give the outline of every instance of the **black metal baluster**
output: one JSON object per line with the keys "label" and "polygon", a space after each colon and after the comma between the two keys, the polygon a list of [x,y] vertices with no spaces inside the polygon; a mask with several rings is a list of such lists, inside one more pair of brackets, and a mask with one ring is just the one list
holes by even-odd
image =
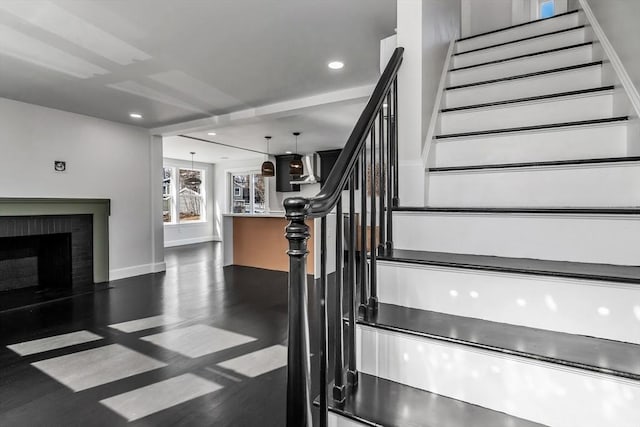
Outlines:
{"label": "black metal baluster", "polygon": [[399,188],[398,165],[399,152],[398,141],[398,109],[397,105],[398,95],[397,91],[398,89],[397,78],[395,78],[393,84],[393,108],[391,116],[392,118],[394,137],[394,166],[393,164],[394,172],[394,189],[393,206],[398,207],[400,202],[399,201]]}
{"label": "black metal baluster", "polygon": [[310,391],[311,382],[309,336],[308,331],[306,260],[308,254],[307,241],[310,235],[309,228],[305,223],[307,200],[303,198],[291,198],[284,201],[286,217],[290,222],[286,228],[286,236],[289,242],[289,248],[287,252],[290,260],[288,285],[289,289],[288,320],[289,325],[288,336],[287,393],[287,427],[311,427],[312,423]]}
{"label": "black metal baluster", "polygon": [[320,343],[319,347],[320,369],[320,427],[327,427],[328,423],[327,383],[328,357],[328,338],[327,327],[328,323],[327,306],[327,255],[326,240],[327,236],[326,225],[326,216],[321,217],[320,250],[320,288],[319,292],[320,312]]}
{"label": "black metal baluster", "polygon": [[393,248],[393,231],[392,214],[393,202],[392,179],[392,175],[393,169],[392,164],[393,146],[395,145],[394,128],[392,113],[393,105],[391,93],[390,91],[387,95],[387,117],[388,135],[386,155],[387,163],[385,169],[386,186],[387,192],[386,210],[387,220],[387,236],[385,246],[386,251],[391,251]]}
{"label": "black metal baluster", "polygon": [[334,370],[335,376],[333,392],[333,400],[337,402],[342,402],[345,398],[344,375],[343,338],[343,301],[342,297],[343,281],[343,262],[344,258],[343,245],[343,224],[342,201],[341,196],[338,200],[336,210],[336,258],[335,262],[336,266],[335,279],[335,340],[334,344],[335,348],[334,354],[335,358],[334,363]]}
{"label": "black metal baluster", "polygon": [[385,182],[384,178],[385,174],[384,148],[385,144],[385,136],[388,135],[388,123],[385,124],[384,106],[378,111],[379,119],[379,134],[378,147],[379,173],[377,179],[377,183],[379,190],[379,195],[378,199],[379,207],[379,228],[378,239],[379,239],[377,247],[378,253],[380,255],[384,252],[385,244],[385,236],[386,232],[385,223],[386,218],[384,206],[385,198]]}
{"label": "black metal baluster", "polygon": [[376,181],[375,177],[376,157],[376,145],[375,124],[371,129],[370,135],[371,145],[370,185],[371,196],[370,236],[370,292],[368,304],[369,310],[375,311],[377,308],[377,283],[376,260],[376,222],[377,218],[376,211]]}
{"label": "black metal baluster", "polygon": [[359,315],[364,318],[367,313],[366,307],[367,307],[368,286],[367,263],[367,247],[366,243],[367,235],[367,167],[366,144],[360,155],[360,188],[361,196],[360,229],[360,251],[359,256],[360,266],[360,298]]}
{"label": "black metal baluster", "polygon": [[356,284],[355,272],[356,264],[356,248],[355,193],[357,168],[354,168],[350,175],[349,196],[349,228],[348,251],[348,277],[349,327],[348,332],[349,352],[349,356],[347,374],[347,385],[356,386],[358,382],[358,376],[356,368],[356,338],[355,334],[356,320],[355,316],[356,310],[355,288]]}
{"label": "black metal baluster", "polygon": [[[399,205],[398,85],[397,73],[402,61],[403,47],[395,50],[372,95],[327,180],[318,194],[310,199],[296,197],[285,200],[286,218],[290,221],[286,229],[286,236],[289,242],[289,283],[287,395],[287,427],[312,427],[310,359],[306,264],[309,227],[304,223],[307,217],[321,218],[320,233],[320,282],[318,292],[320,315],[320,406],[321,410],[320,423],[322,427],[327,426],[330,379],[328,368],[332,350],[335,361],[334,382],[332,392],[333,399],[340,404],[346,397],[347,385],[357,386],[355,333],[357,292],[360,291],[358,314],[363,316],[374,315],[377,308],[377,266],[378,252],[392,246],[392,208]],[[328,319],[329,305],[328,296],[330,288],[327,260],[327,216],[335,207],[336,213],[335,319]],[[343,285],[348,286],[349,324],[348,337],[350,350],[346,367],[343,313]],[[342,193],[348,181],[350,185],[349,236],[343,230],[347,224],[343,216]],[[360,221],[356,220],[355,185],[359,178],[361,183]],[[329,333],[330,321],[335,320],[334,348],[330,347]],[[356,259],[357,240],[360,246],[359,266]],[[359,221],[361,231],[358,239],[356,227]],[[344,252],[345,240],[349,250],[347,258]],[[387,118],[382,107],[386,98]],[[376,119],[379,139],[376,148]],[[370,264],[366,258],[370,253]],[[367,145],[371,151],[368,156]]]}

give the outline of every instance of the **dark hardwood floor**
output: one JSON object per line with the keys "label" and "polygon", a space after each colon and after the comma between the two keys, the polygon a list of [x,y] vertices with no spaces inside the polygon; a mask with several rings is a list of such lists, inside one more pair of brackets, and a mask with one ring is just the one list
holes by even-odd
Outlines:
{"label": "dark hardwood floor", "polygon": [[[135,425],[164,426],[284,426],[286,369],[281,366],[263,373],[253,371],[263,363],[270,364],[271,356],[239,363],[238,372],[224,363],[239,357],[273,347],[276,352],[286,343],[287,325],[287,273],[232,266],[222,268],[220,243],[207,243],[166,250],[167,272],[110,282],[109,289],[0,313],[0,426],[103,426]],[[185,391],[204,390],[198,395],[175,405],[165,401],[170,393],[162,392],[151,402],[141,402],[140,407],[149,406],[149,414],[132,413],[126,402],[137,402],[135,390],[145,387],[146,395],[154,396],[155,387],[174,389],[176,376],[185,381]],[[79,331],[79,335],[92,337],[64,347],[46,342],[42,348],[32,344],[16,344]],[[117,326],[122,322],[161,316],[166,324],[140,329],[139,325]],[[191,330],[193,334],[154,337],[158,333]],[[108,362],[117,367],[107,372],[94,370]],[[214,340],[203,339],[200,333],[213,334]],[[218,349],[206,348],[210,345],[218,345]],[[247,374],[238,373],[248,367]]]}

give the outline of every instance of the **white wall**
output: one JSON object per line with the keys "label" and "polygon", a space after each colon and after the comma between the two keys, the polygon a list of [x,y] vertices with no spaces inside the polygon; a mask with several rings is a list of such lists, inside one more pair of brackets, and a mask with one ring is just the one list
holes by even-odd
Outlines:
{"label": "white wall", "polygon": [[[462,36],[466,37],[538,19],[538,0],[462,0]],[[566,12],[568,8],[567,0],[555,0],[555,9],[557,15]]]}
{"label": "white wall", "polygon": [[636,0],[587,0],[587,2],[623,64],[633,83],[636,88],[640,88],[640,51],[638,47],[638,40],[640,40],[640,25],[638,25],[640,18],[640,1]]}
{"label": "white wall", "polygon": [[423,54],[422,61],[422,132],[421,141],[425,140],[429,123],[429,118],[431,117],[443,67],[451,40],[460,37],[460,20],[461,6],[459,1],[439,0],[423,1],[422,24],[422,50]]}
{"label": "white wall", "polygon": [[[110,280],[164,270],[163,254],[156,254],[154,242],[163,239],[158,235],[157,218],[152,216],[153,197],[152,184],[161,186],[161,175],[152,176],[152,170],[158,171],[157,165],[152,165],[150,160],[160,161],[161,157],[152,154],[157,148],[150,145],[158,142],[144,129],[0,98],[0,149],[2,165],[0,169],[0,197],[85,198],[111,198],[111,215],[109,219],[109,238]],[[53,170],[54,159],[67,161],[67,171],[60,173]]]}
{"label": "white wall", "polygon": [[490,31],[504,27],[511,26],[512,22],[513,7],[512,0],[462,0],[462,11],[463,17],[462,36],[466,37]]}
{"label": "white wall", "polygon": [[314,196],[319,193],[321,188],[321,184],[310,184],[300,185],[300,192],[276,192],[275,189],[275,182],[270,188],[270,207],[272,211],[285,211],[283,206],[284,200],[290,197],[300,197],[309,198]]}
{"label": "white wall", "polygon": [[524,23],[530,21],[532,16],[532,5],[538,0],[512,0],[512,18],[511,25],[516,25]]}
{"label": "white wall", "polygon": [[380,41],[380,64],[379,69],[381,74],[383,73],[390,59],[398,45],[397,39],[397,35],[395,34]]}
{"label": "white wall", "polygon": [[[193,165],[195,169],[200,169],[204,170],[205,196],[205,215],[206,221],[200,222],[169,224],[164,224],[164,247],[170,247],[203,242],[217,240],[221,238],[215,227],[216,220],[215,215],[215,174],[213,165],[194,161]],[[165,167],[187,168],[191,168],[191,162],[181,160],[164,158],[163,163]]]}

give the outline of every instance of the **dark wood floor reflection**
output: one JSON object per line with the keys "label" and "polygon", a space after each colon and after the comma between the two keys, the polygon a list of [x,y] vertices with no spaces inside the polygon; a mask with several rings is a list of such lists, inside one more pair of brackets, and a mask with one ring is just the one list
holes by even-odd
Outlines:
{"label": "dark wood floor reflection", "polygon": [[[220,243],[206,243],[167,250],[167,272],[111,282],[111,289],[0,314],[0,426],[116,426],[123,425],[176,426],[284,426],[286,368],[282,367],[260,374],[243,374],[224,366],[224,362],[271,347],[276,351],[286,344],[287,321],[287,273],[240,267],[222,267]],[[125,416],[127,395],[115,406],[124,408],[120,414],[108,407],[113,397],[176,378],[197,379],[199,384],[215,384],[222,387],[212,392],[208,389],[199,396],[145,416],[132,415],[130,424]],[[134,352],[139,360],[114,374],[123,377],[87,386],[56,361],[73,361],[76,354],[100,354],[106,348],[125,356]],[[147,336],[191,327],[194,332],[221,330],[231,332],[231,341],[239,337],[240,341],[224,346],[225,337],[220,342],[221,349],[215,351],[181,348],[183,338],[171,336],[164,344]],[[97,337],[74,345],[34,352],[14,344],[70,333],[86,330],[80,335]],[[171,316],[176,323],[129,331],[116,328],[114,324],[160,315]],[[81,361],[90,365],[71,368],[91,372],[91,363],[100,364],[102,360],[91,360],[88,355]],[[207,354],[199,355],[188,351],[202,351]],[[146,402],[152,407],[163,402]]]}

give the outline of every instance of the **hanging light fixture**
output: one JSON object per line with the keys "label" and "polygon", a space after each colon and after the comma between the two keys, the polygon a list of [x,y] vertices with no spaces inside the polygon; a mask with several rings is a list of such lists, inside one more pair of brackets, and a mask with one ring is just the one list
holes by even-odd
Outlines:
{"label": "hanging light fixture", "polygon": [[302,133],[298,132],[292,132],[295,137],[296,145],[296,153],[294,154],[295,158],[291,161],[289,165],[290,167],[289,174],[295,176],[301,176],[303,173],[303,164],[301,158],[298,154],[298,136]]}
{"label": "hanging light fixture", "polygon": [[187,186],[196,186],[201,184],[201,179],[200,179],[196,176],[196,172],[194,169],[193,158],[196,153],[194,152],[190,152],[192,158],[191,162],[192,164],[191,171],[188,177],[184,181]]}
{"label": "hanging light fixture", "polygon": [[275,168],[274,163],[270,161],[268,157],[270,153],[269,150],[269,145],[270,139],[273,137],[269,136],[265,136],[265,137],[267,144],[267,160],[262,164],[261,171],[262,176],[267,177],[271,177],[275,176]]}

